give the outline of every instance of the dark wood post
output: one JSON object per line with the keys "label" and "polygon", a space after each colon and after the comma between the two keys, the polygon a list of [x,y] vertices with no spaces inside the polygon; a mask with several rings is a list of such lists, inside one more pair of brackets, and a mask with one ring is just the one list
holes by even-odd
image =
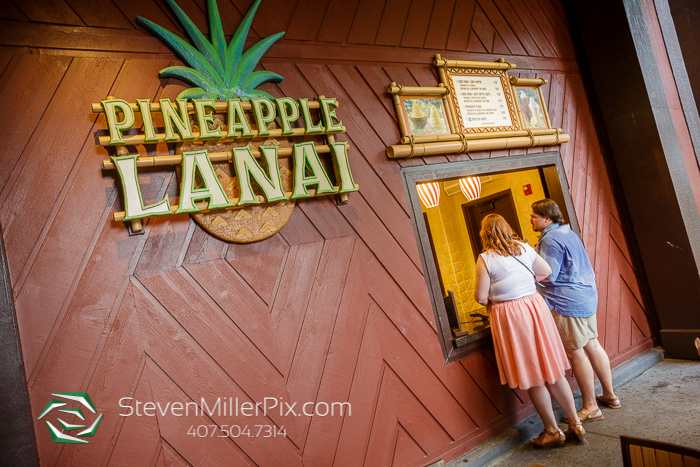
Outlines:
{"label": "dark wood post", "polygon": [[0,450],[2,454],[0,465],[17,466],[38,466],[39,464],[32,422],[32,417],[21,351],[10,278],[7,262],[3,237],[0,234],[0,374],[2,378],[0,385]]}
{"label": "dark wood post", "polygon": [[652,43],[640,0],[592,0],[567,3],[573,28],[580,37],[580,43],[600,109],[612,158],[616,167],[639,249],[640,261],[648,279],[650,294],[657,314],[662,344],[670,358],[699,359],[692,341],[700,332],[700,218],[653,52]]}

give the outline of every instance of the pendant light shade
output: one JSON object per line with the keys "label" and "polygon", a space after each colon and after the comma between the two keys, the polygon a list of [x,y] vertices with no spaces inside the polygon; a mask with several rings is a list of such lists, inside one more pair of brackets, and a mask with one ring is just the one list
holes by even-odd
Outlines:
{"label": "pendant light shade", "polygon": [[427,208],[432,208],[438,206],[439,202],[440,192],[440,186],[438,182],[431,182],[427,183],[419,184],[416,186],[421,201],[423,205]]}
{"label": "pendant light shade", "polygon": [[468,200],[472,201],[477,199],[480,197],[481,189],[481,182],[478,176],[473,177],[467,177],[459,179],[459,183],[461,191]]}

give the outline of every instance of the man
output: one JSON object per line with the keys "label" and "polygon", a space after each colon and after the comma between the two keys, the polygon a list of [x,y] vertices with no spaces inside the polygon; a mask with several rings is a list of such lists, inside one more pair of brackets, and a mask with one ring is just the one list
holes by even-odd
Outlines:
{"label": "man", "polygon": [[[609,357],[598,341],[596,314],[598,298],[595,283],[595,274],[581,240],[564,222],[563,216],[558,205],[552,199],[544,199],[531,204],[530,220],[533,230],[541,233],[536,249],[552,268],[552,274],[546,279],[538,283],[538,289],[554,313],[554,318],[568,356],[572,362],[573,371],[582,393],[583,407],[578,413],[584,422],[604,420],[604,416],[598,404],[616,409],[621,407],[619,398],[614,394]],[[595,396],[594,370],[602,384],[603,394]]]}

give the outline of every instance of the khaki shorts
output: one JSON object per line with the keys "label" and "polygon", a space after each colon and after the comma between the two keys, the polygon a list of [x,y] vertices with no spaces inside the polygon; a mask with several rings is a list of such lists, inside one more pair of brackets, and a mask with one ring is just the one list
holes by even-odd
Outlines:
{"label": "khaki shorts", "polygon": [[596,314],[586,318],[567,317],[552,311],[554,319],[565,349],[570,350],[579,349],[588,344],[589,340],[598,337]]}

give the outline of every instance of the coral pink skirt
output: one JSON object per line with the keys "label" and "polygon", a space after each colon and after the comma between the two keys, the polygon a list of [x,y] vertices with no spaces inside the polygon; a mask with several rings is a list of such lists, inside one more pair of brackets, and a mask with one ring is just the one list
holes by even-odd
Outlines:
{"label": "coral pink skirt", "polygon": [[508,301],[492,302],[489,306],[491,328],[501,384],[507,384],[512,388],[518,387],[524,390],[549,383],[553,384],[564,376],[564,372],[570,368],[568,359],[555,323],[549,309],[544,300],[539,294],[535,294]]}

